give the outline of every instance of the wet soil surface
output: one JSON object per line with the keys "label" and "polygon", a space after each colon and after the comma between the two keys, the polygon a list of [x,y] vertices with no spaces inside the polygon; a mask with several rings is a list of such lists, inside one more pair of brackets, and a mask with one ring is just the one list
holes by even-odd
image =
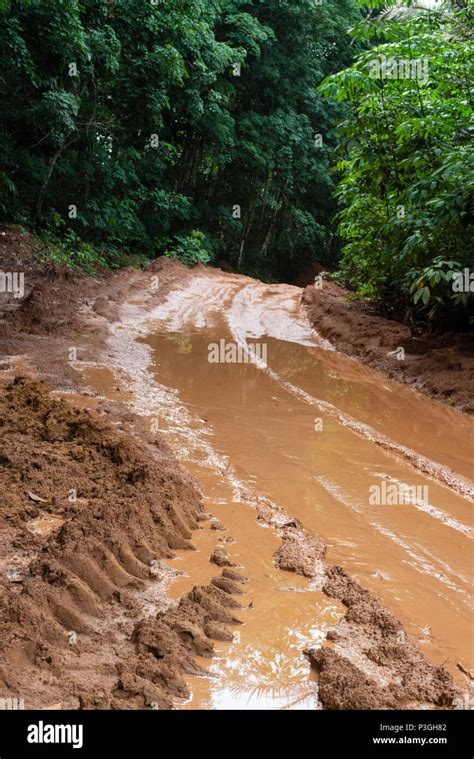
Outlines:
{"label": "wet soil surface", "polygon": [[[473,423],[467,417],[431,401],[342,356],[309,325],[300,306],[301,289],[284,286],[266,286],[246,278],[200,267],[190,271],[174,262],[157,261],[145,272],[126,270],[102,280],[67,280],[54,271],[49,290],[44,271],[31,272],[34,321],[17,304],[3,312],[1,402],[1,548],[0,695],[25,697],[26,707],[141,708],[468,708],[470,680],[470,558],[472,490],[470,456]],[[266,361],[209,363],[209,347],[223,340],[249,354],[249,345],[266,344]],[[403,503],[370,503],[370,487],[375,487],[404,494]]]}
{"label": "wet soil surface", "polygon": [[409,328],[397,322],[382,318],[367,304],[354,298],[348,291],[326,280],[322,280],[322,287],[307,286],[301,297],[311,322],[321,335],[329,339],[338,350],[367,364],[399,382],[409,384],[430,397],[472,415],[474,411],[474,333],[412,335]]}

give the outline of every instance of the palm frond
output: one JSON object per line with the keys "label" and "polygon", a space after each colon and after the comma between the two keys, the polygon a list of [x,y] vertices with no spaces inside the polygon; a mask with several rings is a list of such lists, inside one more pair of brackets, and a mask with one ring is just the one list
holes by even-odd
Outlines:
{"label": "palm frond", "polygon": [[408,5],[400,3],[386,5],[380,14],[379,19],[386,21],[400,22],[415,18],[420,18],[425,17],[428,13],[443,20],[449,16],[438,7],[426,5],[420,3],[415,5]]}

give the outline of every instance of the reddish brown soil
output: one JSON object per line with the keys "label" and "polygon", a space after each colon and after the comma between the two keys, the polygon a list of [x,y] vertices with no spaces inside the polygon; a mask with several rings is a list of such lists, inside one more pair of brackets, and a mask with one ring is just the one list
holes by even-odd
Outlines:
{"label": "reddish brown soil", "polygon": [[[118,304],[144,290],[144,281],[159,273],[161,298],[165,295],[177,271],[184,280],[189,270],[172,261],[152,263],[147,275],[134,268],[87,278],[41,260],[39,241],[18,229],[7,229],[0,237],[2,271],[24,271],[26,297],[16,302],[10,295],[0,299],[1,379],[0,385],[1,459],[0,543],[2,547],[0,590],[0,696],[24,698],[26,708],[60,705],[65,708],[171,708],[173,698],[187,696],[183,674],[201,672],[192,655],[213,656],[212,640],[232,640],[232,634],[224,625],[241,624],[230,610],[239,606],[231,594],[238,595],[245,576],[226,570],[207,587],[196,587],[175,606],[164,595],[160,580],[169,572],[159,559],[172,557],[174,549],[192,548],[192,532],[205,517],[195,484],[184,472],[160,436],[151,433],[118,402],[95,404],[69,357],[70,346],[76,347],[79,361],[92,359],[105,349],[108,322],[118,318]],[[43,535],[32,532],[31,521],[52,514],[64,525]],[[76,392],[72,402],[98,406],[96,413],[50,397],[49,388]],[[20,366],[29,377],[19,377],[14,355],[23,357]],[[152,604],[163,607],[157,616],[143,613]],[[48,379],[49,387],[33,379],[35,375]],[[68,499],[73,490],[77,500]]]}
{"label": "reddish brown soil", "polygon": [[[319,699],[326,709],[393,709],[454,708],[463,703],[463,692],[454,684],[450,673],[442,667],[436,667],[427,661],[412,638],[406,634],[402,625],[371,593],[364,589],[339,566],[327,567],[325,563],[326,547],[322,541],[308,534],[299,524],[283,527],[280,533],[284,541],[273,557],[279,568],[314,578],[325,594],[341,602],[348,610],[337,626],[328,633],[326,644],[322,648],[308,649],[306,654],[319,676]],[[366,675],[373,670],[373,676]]]}
{"label": "reddish brown soil", "polygon": [[[334,648],[327,647],[307,652],[312,665],[319,672],[319,696],[324,707],[330,709],[371,709],[456,708],[462,701],[461,690],[453,684],[452,677],[445,668],[434,666],[426,660],[414,641],[406,634],[400,622],[370,593],[364,589],[338,565],[327,569],[323,590],[329,596],[342,602],[349,609],[336,628],[328,634],[328,639],[334,644]],[[372,670],[374,674],[369,678],[364,672]]]}
{"label": "reddish brown soil", "polygon": [[[171,697],[186,695],[182,673],[199,672],[192,655],[213,656],[212,639],[227,640],[233,636],[222,625],[238,623],[231,611],[239,606],[230,594],[236,590],[234,582],[223,576],[221,584],[195,589],[174,607],[143,620],[141,601],[164,573],[160,559],[173,556],[173,549],[191,548],[190,537],[204,516],[197,491],[160,440],[155,440],[158,457],[126,433],[117,432],[97,414],[51,398],[42,382],[17,378],[0,393],[0,415],[2,431],[0,533],[5,551],[0,593],[0,693],[24,697],[27,706],[36,707],[59,702],[64,706],[94,706],[118,708],[171,707]],[[60,515],[65,523],[46,537],[30,533],[29,521],[40,513]],[[14,582],[9,579],[12,568],[17,572]],[[72,502],[68,497],[72,490],[78,496]],[[71,645],[70,634],[75,633],[78,639]]]}
{"label": "reddish brown soil", "polygon": [[283,570],[292,571],[307,577],[315,577],[319,575],[323,568],[326,551],[326,547],[323,542],[307,533],[299,526],[285,526],[281,531],[282,544],[275,554],[274,559],[276,566]]}
{"label": "reddish brown soil", "polygon": [[[27,708],[59,704],[64,708],[171,708],[174,699],[186,696],[185,674],[201,672],[193,656],[213,656],[213,640],[231,640],[229,626],[239,624],[236,614],[242,584],[246,579],[222,548],[209,558],[223,570],[207,587],[196,587],[176,604],[164,593],[167,569],[161,561],[179,548],[192,549],[192,532],[206,519],[194,481],[185,474],[161,437],[151,433],[124,407],[117,388],[117,401],[97,403],[68,359],[70,346],[77,348],[78,359],[92,359],[104,353],[108,323],[118,317],[118,305],[134,295],[143,297],[146,279],[159,275],[159,295],[147,294],[151,304],[166,294],[176,280],[193,276],[181,263],[157,260],[145,272],[129,269],[92,278],[69,273],[41,261],[36,239],[17,230],[5,230],[0,239],[1,269],[25,271],[26,297],[18,303],[3,297],[0,305],[0,394],[0,549],[0,697],[23,697]],[[325,568],[325,546],[294,520],[284,525],[275,520],[283,542],[274,559],[279,567],[317,578],[328,595],[341,600],[349,609],[344,619],[330,636],[335,647],[309,653],[319,671],[321,700],[327,708],[401,707],[422,702],[429,706],[452,706],[456,692],[447,673],[428,664],[391,614],[339,568]],[[31,520],[54,515],[58,526],[42,534],[32,531]],[[389,682],[383,686],[365,675],[354,660],[367,662]],[[331,322],[330,309],[345,311],[340,296],[328,294],[326,321]],[[52,397],[49,389],[76,391],[72,404]],[[304,294],[314,320],[319,320],[308,287]],[[385,346],[387,350],[397,344],[399,324]],[[23,378],[12,356],[22,356]],[[384,326],[374,343],[385,345]],[[76,407],[80,404],[96,407],[95,411]],[[208,527],[223,528],[215,519]]]}
{"label": "reddish brown soil", "polygon": [[70,347],[77,349],[77,359],[85,361],[93,359],[99,351],[105,349],[108,322],[117,318],[119,305],[127,299],[150,289],[151,277],[159,274],[159,298],[165,297],[178,269],[183,280],[189,275],[189,270],[177,262],[166,259],[159,259],[148,267],[149,274],[132,267],[115,272],[103,270],[94,277],[72,272],[44,260],[41,255],[42,247],[36,238],[18,228],[9,228],[0,232],[0,265],[2,271],[23,271],[25,276],[25,297],[15,300],[11,294],[0,294],[0,357],[17,355],[26,356],[31,367],[54,388],[83,390],[82,375],[70,365]]}
{"label": "reddish brown soil", "polygon": [[[382,318],[367,304],[350,296],[349,292],[323,279],[323,287],[319,289],[308,285],[303,292],[302,301],[306,307],[310,321],[319,334],[332,342],[338,350],[360,360],[395,380],[412,385],[429,396],[470,414],[474,413],[474,333],[413,336],[408,328],[400,323]],[[396,355],[388,355],[400,347],[404,348],[405,360],[398,360]]]}

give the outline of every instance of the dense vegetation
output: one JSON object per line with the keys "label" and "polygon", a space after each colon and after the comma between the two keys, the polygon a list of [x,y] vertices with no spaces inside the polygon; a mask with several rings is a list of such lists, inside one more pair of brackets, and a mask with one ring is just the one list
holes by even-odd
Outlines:
{"label": "dense vegetation", "polygon": [[336,277],[363,296],[375,300],[386,314],[439,328],[467,326],[473,318],[474,282],[455,278],[474,262],[473,229],[472,13],[464,0],[448,0],[429,9],[394,5],[381,9],[381,0],[43,0],[0,0],[0,219],[36,229],[54,243],[55,256],[86,267],[100,256],[110,265],[120,265],[125,254],[176,256],[188,264],[224,259],[245,273],[291,281],[313,260],[339,270]]}
{"label": "dense vegetation", "polygon": [[124,252],[139,252],[151,258],[166,251],[189,263],[224,258],[244,271],[282,278],[290,277],[309,259],[329,261],[333,254],[331,220],[335,212],[331,149],[338,108],[316,91],[316,84],[351,61],[351,44],[345,30],[358,18],[355,0],[336,0],[320,6],[312,0],[80,0],[4,0],[0,20],[0,142],[0,210],[3,220],[20,222],[62,236],[66,250],[79,251],[74,237],[107,250],[112,264]]}
{"label": "dense vegetation", "polygon": [[330,77],[320,89],[337,100],[349,103],[345,119],[339,129],[341,159],[338,165],[342,177],[337,192],[340,201],[339,232],[344,241],[340,279],[364,295],[377,299],[386,313],[439,326],[468,324],[473,314],[474,293],[468,281],[461,283],[458,273],[474,264],[473,229],[474,203],[473,100],[472,85],[474,70],[472,43],[472,19],[462,2],[424,10],[393,8],[371,20],[359,23],[352,32],[355,37],[372,43],[349,68]]}

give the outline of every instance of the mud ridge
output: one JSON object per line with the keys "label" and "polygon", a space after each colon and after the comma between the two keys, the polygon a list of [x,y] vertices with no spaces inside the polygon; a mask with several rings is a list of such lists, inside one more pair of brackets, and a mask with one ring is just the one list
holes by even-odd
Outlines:
{"label": "mud ridge", "polygon": [[[330,597],[340,600],[348,610],[339,624],[327,635],[333,646],[307,652],[312,665],[319,673],[319,695],[325,708],[336,709],[410,709],[437,708],[448,709],[459,708],[463,701],[463,691],[453,684],[452,677],[443,666],[436,667],[427,661],[411,637],[407,635],[402,625],[373,595],[363,588],[339,566],[333,566],[326,571],[326,579],[322,589]],[[372,672],[367,678],[366,671]]]}
{"label": "mud ridge", "polygon": [[412,638],[407,635],[401,623],[368,591],[363,588],[340,566],[325,567],[326,546],[322,541],[308,534],[295,519],[281,530],[282,543],[274,555],[274,562],[279,568],[313,578],[326,595],[341,602],[347,608],[347,612],[337,626],[328,632],[325,644],[320,648],[309,648],[305,652],[312,666],[319,674],[319,699],[325,709],[459,709],[464,697],[462,690],[455,685],[449,672],[442,667],[436,667],[427,661]]}
{"label": "mud ridge", "polygon": [[[210,586],[193,588],[174,608],[164,597],[158,600],[159,612],[143,618],[143,600],[165,575],[161,559],[173,557],[173,549],[193,548],[189,540],[205,516],[197,490],[170,459],[157,461],[138,441],[113,429],[95,413],[78,409],[52,398],[43,382],[18,377],[0,392],[0,415],[3,443],[0,466],[2,500],[0,530],[4,553],[0,586],[0,696],[24,698],[27,709],[59,702],[66,708],[172,708],[174,698],[188,695],[182,674],[201,672],[192,655],[213,656],[212,640],[232,640],[232,634],[224,626],[241,624],[233,612],[240,606],[233,598],[239,576],[223,575]],[[54,529],[38,535],[31,526],[41,518],[45,525],[54,513]]]}

